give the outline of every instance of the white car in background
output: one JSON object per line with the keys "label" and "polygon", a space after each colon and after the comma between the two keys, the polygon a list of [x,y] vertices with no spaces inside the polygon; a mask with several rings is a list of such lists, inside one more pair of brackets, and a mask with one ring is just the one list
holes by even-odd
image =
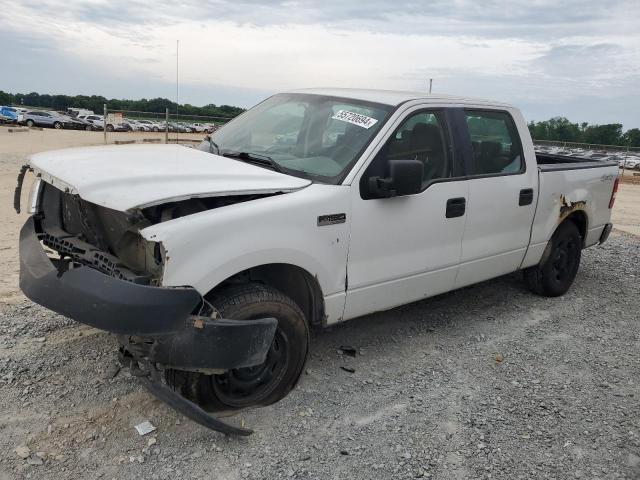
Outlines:
{"label": "white car in background", "polygon": [[206,131],[207,129],[206,125],[199,123],[192,123],[188,125],[194,133],[202,133]]}
{"label": "white car in background", "polygon": [[147,129],[144,131],[149,131],[158,132],[165,129],[157,123],[149,120],[138,120],[137,123]]}
{"label": "white car in background", "polygon": [[640,157],[633,156],[629,156],[625,159],[623,159],[618,162],[620,168],[631,169],[640,169]]}

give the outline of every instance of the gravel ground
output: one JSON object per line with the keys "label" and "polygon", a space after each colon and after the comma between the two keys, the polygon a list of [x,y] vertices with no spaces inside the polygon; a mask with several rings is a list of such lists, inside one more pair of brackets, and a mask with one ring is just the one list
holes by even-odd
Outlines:
{"label": "gravel ground", "polygon": [[[226,437],[193,424],[147,394],[126,371],[118,372],[113,339],[106,334],[74,324],[26,301],[0,307],[0,478],[131,478],[368,479],[372,478],[635,479],[640,478],[640,304],[638,277],[640,270],[640,238],[617,233],[604,246],[584,251],[583,263],[574,287],[563,298],[549,299],[530,295],[516,274],[351,322],[314,334],[311,356],[300,384],[284,401],[270,407],[248,411],[228,420],[245,423],[257,431],[249,438]],[[140,437],[133,426],[149,419],[158,430]],[[342,344],[357,348],[356,358],[337,353]],[[353,374],[339,367],[352,367]]]}

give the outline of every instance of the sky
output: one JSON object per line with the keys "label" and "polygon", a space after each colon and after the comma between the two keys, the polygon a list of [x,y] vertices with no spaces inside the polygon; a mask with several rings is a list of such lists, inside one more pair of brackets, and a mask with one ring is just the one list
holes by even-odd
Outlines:
{"label": "sky", "polygon": [[139,0],[0,0],[0,64],[4,73],[0,78],[0,91],[100,95],[110,98],[176,98],[176,39],[179,43],[179,103],[251,106],[275,92],[308,87],[345,87],[427,91],[429,78],[433,78],[433,92],[493,99],[518,105],[528,120],[542,120],[562,115],[575,122],[623,123],[625,129],[640,127],[640,0],[579,1],[573,0],[431,0],[358,1],[352,0],[295,1],[211,0],[145,1]]}

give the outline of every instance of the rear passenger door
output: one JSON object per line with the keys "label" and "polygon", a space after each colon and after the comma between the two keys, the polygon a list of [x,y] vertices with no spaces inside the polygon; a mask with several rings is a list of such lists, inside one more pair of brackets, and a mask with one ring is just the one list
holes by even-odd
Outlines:
{"label": "rear passenger door", "polygon": [[467,128],[467,169],[469,173],[469,195],[467,207],[467,217],[462,244],[461,264],[456,281],[456,287],[462,287],[517,270],[522,262],[529,242],[537,195],[537,170],[533,167],[528,169],[516,124],[510,112],[505,110],[487,110],[465,109],[462,121]]}

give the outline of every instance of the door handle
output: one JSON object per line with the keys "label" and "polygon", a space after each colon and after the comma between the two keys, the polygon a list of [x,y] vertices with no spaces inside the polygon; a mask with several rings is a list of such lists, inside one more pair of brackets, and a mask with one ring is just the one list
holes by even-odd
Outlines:
{"label": "door handle", "polygon": [[447,200],[446,207],[446,215],[445,213],[446,218],[453,218],[462,216],[465,214],[466,204],[466,199],[462,197],[457,197],[459,198],[454,198]]}
{"label": "door handle", "polygon": [[521,189],[519,196],[519,206],[524,206],[532,204],[534,192],[532,188]]}

